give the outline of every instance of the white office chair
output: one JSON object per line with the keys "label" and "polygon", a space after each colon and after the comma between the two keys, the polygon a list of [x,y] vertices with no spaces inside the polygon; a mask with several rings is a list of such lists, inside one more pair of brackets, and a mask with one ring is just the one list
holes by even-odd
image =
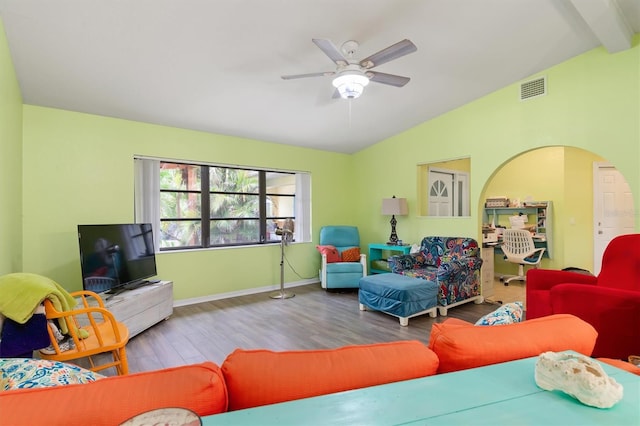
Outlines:
{"label": "white office chair", "polygon": [[504,282],[505,287],[512,280],[526,281],[526,277],[524,273],[524,265],[530,265],[537,269],[540,263],[546,248],[536,248],[531,234],[528,230],[520,229],[505,229],[503,232],[503,241],[501,247],[505,259],[509,262],[519,264],[518,275],[507,279]]}

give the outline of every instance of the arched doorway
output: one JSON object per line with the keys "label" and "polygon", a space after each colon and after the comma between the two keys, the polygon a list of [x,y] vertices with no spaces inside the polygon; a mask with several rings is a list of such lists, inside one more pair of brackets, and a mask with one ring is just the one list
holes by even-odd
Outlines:
{"label": "arched doorway", "polygon": [[[594,225],[595,213],[594,179],[598,173],[595,165],[606,163],[606,159],[586,150],[572,147],[555,146],[536,149],[521,154],[504,163],[487,182],[480,198],[481,202],[480,210],[484,210],[484,200],[491,197],[506,196],[511,202],[528,200],[543,201],[553,201],[553,257],[544,259],[541,266],[545,268],[560,269],[567,267],[576,267],[595,272],[599,271],[599,262],[593,260],[596,249],[595,235],[598,231]],[[604,195],[608,201],[606,212],[613,216],[620,216],[624,213],[625,221],[623,229],[634,228],[633,197],[629,190],[623,198]],[[517,266],[507,263],[497,256],[495,262],[495,274],[514,275]],[[627,233],[627,231],[612,231],[609,236],[613,238],[612,232]],[[621,202],[626,204],[611,204]]]}

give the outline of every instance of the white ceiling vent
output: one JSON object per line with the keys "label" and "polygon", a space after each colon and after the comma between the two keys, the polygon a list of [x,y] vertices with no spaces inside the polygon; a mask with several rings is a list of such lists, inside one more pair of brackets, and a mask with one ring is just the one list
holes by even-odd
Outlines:
{"label": "white ceiling vent", "polygon": [[547,94],[547,88],[546,75],[545,77],[541,77],[522,83],[520,87],[520,100],[523,101],[538,97],[543,96]]}

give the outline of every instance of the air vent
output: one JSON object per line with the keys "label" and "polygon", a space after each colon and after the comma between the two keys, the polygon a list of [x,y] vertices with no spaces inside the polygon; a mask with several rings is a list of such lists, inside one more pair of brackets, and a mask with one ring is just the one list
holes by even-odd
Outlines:
{"label": "air vent", "polygon": [[531,99],[537,97],[546,95],[547,92],[546,87],[546,77],[542,77],[532,80],[528,81],[521,84],[520,89],[520,100],[522,101]]}

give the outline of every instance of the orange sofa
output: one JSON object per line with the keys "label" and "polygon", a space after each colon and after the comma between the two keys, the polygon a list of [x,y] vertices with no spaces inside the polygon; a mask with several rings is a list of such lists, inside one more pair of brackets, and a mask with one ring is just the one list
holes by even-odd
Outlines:
{"label": "orange sofa", "polygon": [[415,340],[352,346],[334,349],[301,351],[237,350],[230,354],[220,367],[211,362],[101,379],[91,383],[42,388],[13,390],[0,392],[0,425],[43,424],[86,425],[114,425],[142,412],[161,407],[182,407],[190,409],[203,416],[234,410],[415,378],[534,356],[545,351],[574,350],[590,356],[598,334],[589,324],[571,315],[552,315],[543,318],[508,325],[478,326],[452,318],[433,325],[429,346]]}
{"label": "orange sofa", "polygon": [[105,378],[90,383],[16,390],[0,391],[0,425],[27,425],[46,424],[71,426],[75,425],[110,426],[119,424],[139,413],[162,407],[185,407],[203,416],[224,412],[230,409],[238,409],[420,377],[436,374],[439,359],[426,345],[417,341],[397,341],[399,342],[351,346],[328,350],[274,352],[265,350],[237,350],[230,354],[220,367],[211,362]]}

